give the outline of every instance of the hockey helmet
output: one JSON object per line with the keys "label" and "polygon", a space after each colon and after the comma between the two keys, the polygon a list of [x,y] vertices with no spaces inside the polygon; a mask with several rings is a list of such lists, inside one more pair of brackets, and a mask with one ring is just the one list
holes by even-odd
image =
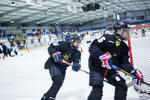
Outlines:
{"label": "hockey helmet", "polygon": [[129,24],[127,22],[121,21],[116,22],[113,26],[113,30],[114,28],[115,32],[119,29],[121,29],[130,28]]}
{"label": "hockey helmet", "polygon": [[79,40],[81,43],[81,37],[75,34],[71,36],[70,41],[71,42],[76,42],[74,41]]}
{"label": "hockey helmet", "polygon": [[[128,39],[124,37],[123,36],[123,31],[129,32],[130,27],[128,23],[123,21],[119,21],[117,22],[113,25],[114,33],[114,34],[119,41],[126,40]],[[118,34],[117,30],[120,29],[122,31],[121,34]]]}

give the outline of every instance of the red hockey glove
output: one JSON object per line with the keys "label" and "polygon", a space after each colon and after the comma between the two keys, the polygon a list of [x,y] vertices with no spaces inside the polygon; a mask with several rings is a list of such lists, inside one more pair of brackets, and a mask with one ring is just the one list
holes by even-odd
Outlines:
{"label": "red hockey glove", "polygon": [[108,52],[106,52],[106,53],[100,56],[99,55],[99,59],[100,59],[102,63],[102,67],[104,68],[111,69],[112,63],[111,54]]}
{"label": "red hockey glove", "polygon": [[62,57],[61,52],[54,52],[56,53],[52,54],[52,56],[55,62],[58,63],[62,62]]}
{"label": "red hockey glove", "polygon": [[142,72],[140,70],[136,69],[135,69],[131,71],[131,74],[135,76],[137,78],[133,78],[133,83],[137,85],[141,85],[142,81],[144,80],[143,77]]}

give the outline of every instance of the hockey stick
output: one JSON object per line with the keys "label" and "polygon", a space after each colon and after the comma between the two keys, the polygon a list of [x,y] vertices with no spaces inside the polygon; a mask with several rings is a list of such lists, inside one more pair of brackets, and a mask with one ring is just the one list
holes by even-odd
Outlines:
{"label": "hockey stick", "polygon": [[[70,63],[63,60],[62,62],[70,66],[72,66],[74,65]],[[79,70],[85,73],[90,74],[90,73],[82,69]]]}
{"label": "hockey stick", "polygon": [[[112,68],[116,70],[118,70],[128,75],[129,76],[131,76],[133,78],[138,78],[128,72],[122,69],[121,69],[114,65],[112,65]],[[143,84],[145,84],[150,87],[150,84],[146,82],[142,81]]]}
{"label": "hockey stick", "polygon": [[[62,62],[70,66],[72,66],[74,65],[70,63],[63,60]],[[91,73],[82,69],[79,70],[87,74],[89,74]],[[128,83],[127,86],[128,88],[132,86],[132,83]],[[103,81],[111,85],[113,84],[111,84],[106,80]],[[107,74],[107,73],[106,72],[106,74]],[[105,78],[105,77],[104,76],[104,78]]]}
{"label": "hockey stick", "polygon": [[[62,62],[70,66],[72,66],[74,65],[70,63],[63,60]],[[91,73],[80,68],[80,72],[81,71],[87,74],[89,74]],[[113,84],[111,84],[106,80],[103,81],[111,85]]]}

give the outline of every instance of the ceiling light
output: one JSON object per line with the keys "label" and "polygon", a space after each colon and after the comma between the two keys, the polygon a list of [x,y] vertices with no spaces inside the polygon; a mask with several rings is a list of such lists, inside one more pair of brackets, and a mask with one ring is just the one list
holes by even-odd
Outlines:
{"label": "ceiling light", "polygon": [[11,4],[11,6],[15,6],[16,5],[14,1],[12,1]]}
{"label": "ceiling light", "polygon": [[120,9],[120,7],[116,6],[117,9]]}
{"label": "ceiling light", "polygon": [[51,11],[51,8],[48,8],[48,11]]}
{"label": "ceiling light", "polygon": [[117,20],[120,20],[120,16],[121,15],[117,14]]}
{"label": "ceiling light", "polygon": [[108,0],[106,0],[106,4],[110,4]]}
{"label": "ceiling light", "polygon": [[38,25],[40,22],[37,22]]}
{"label": "ceiling light", "polygon": [[13,19],[12,21],[11,19],[10,23],[14,23]]}
{"label": "ceiling light", "polygon": [[122,9],[122,11],[127,11],[124,9]]}

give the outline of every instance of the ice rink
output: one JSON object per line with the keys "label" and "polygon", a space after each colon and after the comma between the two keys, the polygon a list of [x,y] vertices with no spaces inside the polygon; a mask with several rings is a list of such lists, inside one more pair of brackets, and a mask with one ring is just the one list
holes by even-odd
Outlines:
{"label": "ice rink", "polygon": [[[0,100],[40,100],[43,94],[44,93],[48,90],[51,85],[52,82],[48,72],[49,71],[44,69],[44,64],[47,59],[49,55],[47,51],[47,47],[41,47],[43,48],[31,49],[29,53],[26,51],[19,52],[19,53],[24,55],[19,55],[15,57],[9,57],[4,60],[0,60]],[[79,72],[75,72],[70,69],[72,68],[68,68],[67,71],[65,80],[63,85],[57,96],[57,100],[87,100],[87,98],[91,90],[91,87],[89,87],[89,75],[80,71]],[[81,44],[83,50],[81,62],[82,69],[88,71],[88,45],[86,44]],[[114,93],[114,87],[106,83],[104,85],[103,99],[101,100],[115,100],[113,99]],[[138,94],[134,91],[133,87],[128,88],[128,93],[127,100],[138,100]]]}

